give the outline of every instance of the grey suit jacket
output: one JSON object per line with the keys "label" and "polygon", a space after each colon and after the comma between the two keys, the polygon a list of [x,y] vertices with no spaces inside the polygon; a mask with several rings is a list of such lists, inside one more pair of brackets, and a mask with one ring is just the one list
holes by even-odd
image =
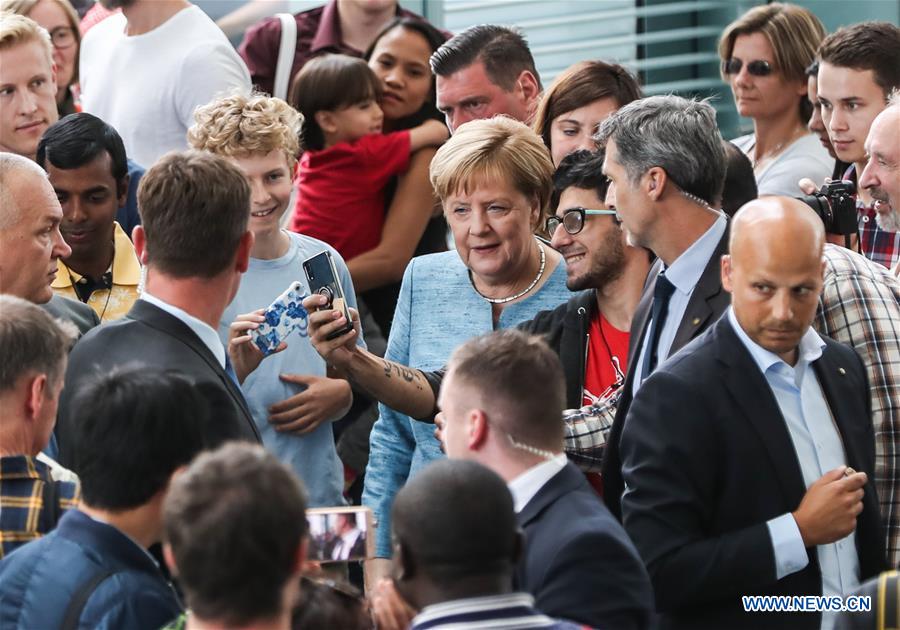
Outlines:
{"label": "grey suit jacket", "polygon": [[100,325],[100,319],[94,310],[90,306],[78,301],[54,294],[50,301],[40,306],[55,318],[72,322],[79,329],[79,336],[83,335],[96,326]]}
{"label": "grey suit jacket", "polygon": [[[638,359],[648,328],[656,280],[663,265],[662,260],[657,260],[651,268],[632,322],[630,334],[628,371],[606,446],[602,468],[604,499],[611,512],[621,521],[621,510],[620,501],[624,486],[621,474],[621,461],[619,451],[619,442],[632,397],[635,364]],[[709,328],[730,305],[731,297],[721,286],[720,259],[727,251],[730,230],[727,226],[725,231],[694,289],[673,340],[669,355],[673,355],[693,339]]]}

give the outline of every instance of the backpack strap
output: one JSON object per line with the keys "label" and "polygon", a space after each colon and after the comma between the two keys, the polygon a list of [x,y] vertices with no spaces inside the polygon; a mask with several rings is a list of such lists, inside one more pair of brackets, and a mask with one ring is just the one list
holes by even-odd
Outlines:
{"label": "backpack strap", "polygon": [[898,606],[900,602],[900,574],[896,571],[886,571],[879,576],[876,595],[877,625],[878,630],[886,630],[900,628],[900,610]]}
{"label": "backpack strap", "polygon": [[103,581],[114,573],[114,571],[103,569],[84,582],[74,594],[65,612],[60,630],[77,630],[79,625],[80,618],[87,601],[99,585]]}
{"label": "backpack strap", "polygon": [[52,480],[45,481],[42,490],[42,508],[39,519],[39,523],[42,533],[48,533],[55,528],[61,516],[62,511],[60,503],[59,482]]}
{"label": "backpack strap", "polygon": [[297,40],[297,26],[295,17],[288,13],[280,13],[275,16],[281,21],[281,34],[278,57],[274,80],[273,96],[286,101],[292,77],[291,72],[293,66]]}

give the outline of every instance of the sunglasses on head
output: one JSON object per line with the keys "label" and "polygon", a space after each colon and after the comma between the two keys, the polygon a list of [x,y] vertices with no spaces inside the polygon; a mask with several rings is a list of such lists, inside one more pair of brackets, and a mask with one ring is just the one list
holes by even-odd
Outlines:
{"label": "sunglasses on head", "polygon": [[[769,62],[764,60],[755,60],[747,63],[747,70],[750,75],[760,77],[764,77],[769,75],[774,71]],[[724,75],[734,75],[739,73],[743,66],[743,61],[738,58],[731,58],[722,62],[722,70]]]}

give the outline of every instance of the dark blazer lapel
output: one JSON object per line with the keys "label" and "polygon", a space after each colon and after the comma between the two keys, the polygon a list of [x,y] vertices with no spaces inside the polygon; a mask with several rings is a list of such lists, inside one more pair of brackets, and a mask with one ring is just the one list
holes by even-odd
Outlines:
{"label": "dark blazer lapel", "polygon": [[[862,451],[858,440],[852,438],[854,433],[851,427],[854,415],[858,412],[853,409],[851,402],[855,394],[849,391],[850,386],[846,372],[851,366],[841,366],[839,361],[826,347],[821,358],[813,363],[814,369],[841,437],[847,460],[847,464],[853,467],[861,467],[868,459]],[[845,370],[844,375],[840,374],[840,370]]]}
{"label": "dark blazer lapel", "polygon": [[132,319],[140,321],[153,328],[178,339],[186,345],[205,361],[210,368],[214,371],[232,398],[242,411],[258,438],[258,432],[243,395],[232,380],[226,373],[205,343],[182,321],[152,304],[140,299],[134,303],[127,316]]}
{"label": "dark blazer lapel", "polygon": [[634,365],[647,332],[647,327],[650,317],[655,286],[658,275],[662,267],[662,261],[657,259],[650,269],[631,324],[628,363],[628,374],[632,374]]}
{"label": "dark blazer lapel", "polygon": [[577,489],[582,483],[586,483],[582,474],[573,464],[567,462],[564,468],[547,481],[517,515],[517,521],[519,526],[524,528],[541,514],[545,508],[557,500],[560,496]]}
{"label": "dark blazer lapel", "polygon": [[775,470],[783,490],[787,504],[797,506],[807,490],[802,472],[786,422],[768,383],[750,354],[738,338],[726,316],[722,316],[714,326],[715,344],[717,359],[731,370],[723,378],[728,390],[736,401],[735,410],[743,415],[756,430],[764,446],[771,464]]}
{"label": "dark blazer lapel", "polygon": [[720,240],[712,256],[708,262],[691,296],[675,335],[669,354],[672,355],[709,326],[716,317],[724,311],[724,306],[730,303],[730,296],[721,286],[720,260],[722,255],[726,254],[730,230],[726,226],[726,231]]}

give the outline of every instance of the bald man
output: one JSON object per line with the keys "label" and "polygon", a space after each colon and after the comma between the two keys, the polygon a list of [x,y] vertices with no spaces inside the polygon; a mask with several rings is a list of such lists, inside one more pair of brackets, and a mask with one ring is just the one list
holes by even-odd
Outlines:
{"label": "bald man", "polygon": [[730,237],[730,253],[721,260],[722,286],[732,295],[732,305],[713,327],[659,367],[640,388],[630,408],[621,443],[625,489],[622,501],[624,525],[648,567],[665,628],[830,628],[830,612],[748,612],[743,595],[846,595],[885,566],[884,545],[872,475],[874,446],[868,386],[863,364],[853,350],[820,336],[811,328],[823,283],[823,224],[811,210],[795,200],[771,197],[746,204],[735,216]]}
{"label": "bald man", "polygon": [[0,294],[13,295],[42,306],[55,317],[71,321],[83,333],[100,322],[94,310],[79,302],[54,295],[51,286],[57,272],[57,259],[70,256],[71,250],[62,237],[59,228],[62,217],[62,209],[45,172],[31,160],[13,153],[0,153]]}

